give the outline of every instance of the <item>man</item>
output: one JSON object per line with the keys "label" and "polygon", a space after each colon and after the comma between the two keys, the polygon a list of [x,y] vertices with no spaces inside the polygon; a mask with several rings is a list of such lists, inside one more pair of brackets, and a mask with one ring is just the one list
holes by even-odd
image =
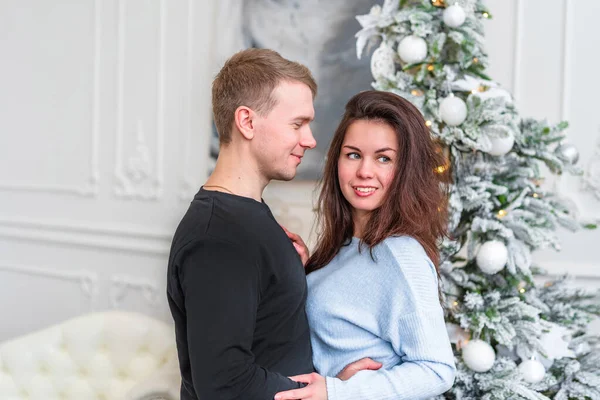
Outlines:
{"label": "man", "polygon": [[[308,325],[305,310],[307,290],[303,264],[307,257],[305,246],[296,235],[283,231],[262,199],[262,192],[271,179],[292,180],[305,152],[316,145],[309,124],[314,118],[313,102],[317,88],[309,70],[302,65],[285,59],[271,49],[249,49],[237,53],[227,61],[213,82],[212,96],[214,120],[219,133],[220,153],[213,173],[194,198],[174,235],[168,267],[167,296],[175,324],[177,346],[182,377],[181,400],[213,400],[222,399],[270,400],[279,392],[304,386],[287,377],[308,373],[313,379],[308,387],[326,397],[324,378],[314,373]],[[347,378],[358,370],[370,367],[362,361],[345,368]]]}

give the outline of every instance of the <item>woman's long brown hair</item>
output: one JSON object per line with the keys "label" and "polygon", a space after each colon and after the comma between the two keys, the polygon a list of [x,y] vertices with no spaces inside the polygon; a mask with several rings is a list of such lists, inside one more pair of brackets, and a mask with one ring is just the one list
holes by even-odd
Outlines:
{"label": "woman's long brown hair", "polygon": [[406,235],[413,237],[421,244],[437,269],[439,262],[438,240],[447,234],[447,205],[446,184],[448,180],[447,163],[438,145],[434,142],[419,110],[405,99],[392,93],[379,91],[364,91],[351,98],[346,106],[345,113],[334,135],[328,153],[323,176],[320,184],[321,190],[318,202],[318,240],[316,249],[307,264],[306,273],[311,273],[327,265],[344,245],[351,240],[354,230],[351,206],[341,192],[338,175],[338,162],[346,132],[352,123],[359,120],[377,121],[388,124],[396,132],[398,147],[395,175],[381,206],[371,213],[362,235],[361,244],[367,245],[371,251],[378,244],[388,237]]}

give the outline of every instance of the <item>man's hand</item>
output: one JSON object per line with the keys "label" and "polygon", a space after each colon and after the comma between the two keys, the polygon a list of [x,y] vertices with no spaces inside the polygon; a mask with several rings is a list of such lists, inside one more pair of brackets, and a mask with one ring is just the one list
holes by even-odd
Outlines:
{"label": "man's hand", "polygon": [[274,398],[274,400],[328,400],[327,393],[326,382],[324,377],[316,373],[310,373],[312,374],[301,375],[290,377],[291,380],[298,382],[307,383],[308,385],[303,388],[290,390],[277,393]]}
{"label": "man's hand", "polygon": [[349,379],[353,376],[358,372],[364,370],[377,370],[381,368],[383,364],[375,361],[369,358],[364,358],[347,365],[336,377],[344,381]]}
{"label": "man's hand", "polygon": [[300,236],[287,230],[282,224],[281,226],[287,235],[290,240],[291,240],[293,245],[300,257],[302,262],[303,266],[305,266],[309,258],[309,252],[308,248]]}

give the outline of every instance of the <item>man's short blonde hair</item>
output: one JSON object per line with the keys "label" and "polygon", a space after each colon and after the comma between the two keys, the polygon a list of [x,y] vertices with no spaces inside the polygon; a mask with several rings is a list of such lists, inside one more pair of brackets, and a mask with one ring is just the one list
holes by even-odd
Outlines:
{"label": "man's short blonde hair", "polygon": [[285,81],[299,82],[307,85],[315,98],[317,91],[317,85],[309,69],[302,64],[285,59],[278,53],[272,50],[251,48],[238,52],[228,59],[214,80],[212,87],[212,95],[213,115],[221,146],[230,143],[235,111],[239,106],[246,106],[263,116],[269,113],[276,104],[273,92],[280,82]]}

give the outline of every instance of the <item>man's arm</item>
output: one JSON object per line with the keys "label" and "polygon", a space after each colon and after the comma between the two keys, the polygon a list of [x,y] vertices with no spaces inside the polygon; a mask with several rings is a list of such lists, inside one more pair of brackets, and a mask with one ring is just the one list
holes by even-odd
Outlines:
{"label": "man's arm", "polygon": [[255,259],[244,249],[224,241],[211,239],[203,241],[187,252],[180,266],[180,277],[184,294],[187,319],[187,337],[193,383],[197,396],[201,399],[228,399],[260,400],[271,399],[278,391],[301,387],[298,384],[279,374],[270,372],[255,363],[252,347],[257,311],[261,294],[261,284],[260,273]]}

